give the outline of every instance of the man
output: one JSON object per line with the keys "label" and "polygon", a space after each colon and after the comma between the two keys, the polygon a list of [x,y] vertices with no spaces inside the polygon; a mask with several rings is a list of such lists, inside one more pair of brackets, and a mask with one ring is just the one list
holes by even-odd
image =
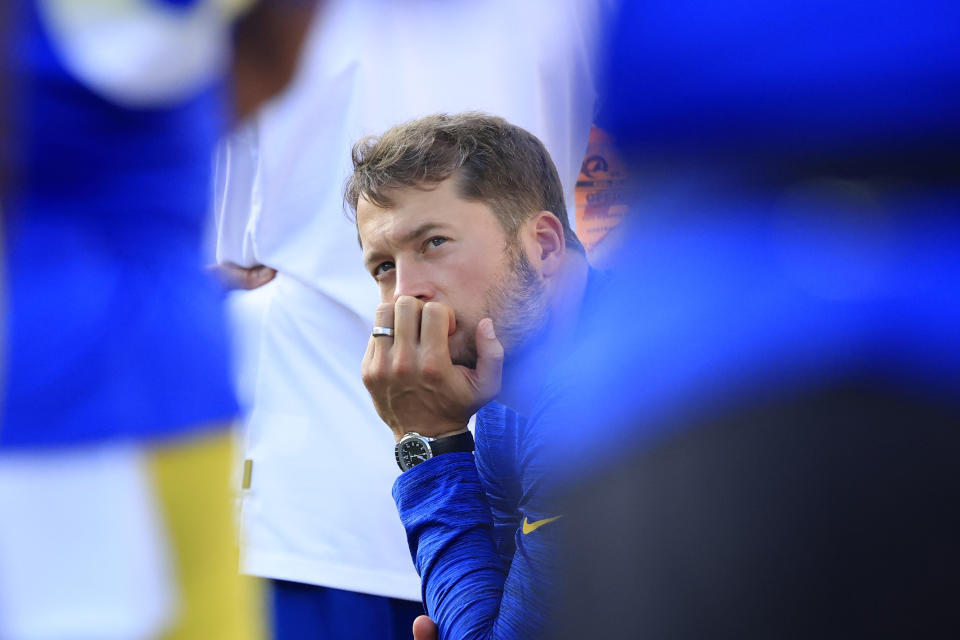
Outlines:
{"label": "man", "polygon": [[[468,113],[454,116],[433,115],[395,127],[379,138],[364,139],[354,147],[354,170],[345,197],[355,212],[366,268],[379,285],[381,302],[363,363],[363,379],[379,412],[398,442],[395,455],[403,472],[394,486],[394,496],[423,585],[424,601],[443,638],[533,637],[542,632],[550,590],[549,551],[559,525],[549,500],[550,470],[540,455],[553,418],[555,383],[550,374],[575,341],[582,302],[596,284],[580,244],[569,225],[558,173],[543,145],[531,134],[497,117]],[[475,459],[467,421],[478,409]],[[430,623],[421,619],[416,628],[420,635]]]}
{"label": "man", "polygon": [[[399,474],[395,463],[380,452],[394,446],[356,372],[369,338],[378,299],[363,269],[353,223],[343,213],[343,184],[352,171],[348,149],[355,140],[424,114],[477,109],[504,117],[540,137],[555,161],[569,204],[585,151],[597,93],[592,64],[602,5],[598,0],[450,2],[358,0],[323,4],[313,22],[301,66],[289,90],[262,110],[228,141],[217,162],[218,262],[255,267],[237,272],[242,287],[263,287],[231,296],[231,316],[239,327],[238,379],[248,410],[243,420],[249,483],[242,495],[242,571],[269,579],[273,631],[278,640],[408,638],[412,620],[422,612],[420,583],[406,546],[404,533],[388,490]],[[503,38],[502,33],[523,32],[524,38]]]}

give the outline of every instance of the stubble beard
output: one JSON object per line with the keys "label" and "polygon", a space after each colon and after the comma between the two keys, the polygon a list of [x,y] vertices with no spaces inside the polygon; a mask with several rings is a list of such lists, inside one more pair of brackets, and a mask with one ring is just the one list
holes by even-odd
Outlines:
{"label": "stubble beard", "polygon": [[545,328],[548,319],[547,298],[545,286],[533,268],[518,242],[514,242],[507,248],[508,258],[507,272],[504,278],[490,287],[485,295],[484,312],[476,318],[457,320],[457,327],[464,327],[463,344],[453,354],[453,363],[475,369],[478,357],[475,337],[477,324],[485,317],[493,319],[495,332],[507,356],[514,355],[536,340]]}

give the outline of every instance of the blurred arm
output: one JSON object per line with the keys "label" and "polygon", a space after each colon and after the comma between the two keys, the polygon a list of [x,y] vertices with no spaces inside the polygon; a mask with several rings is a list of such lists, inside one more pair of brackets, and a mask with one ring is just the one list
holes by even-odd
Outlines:
{"label": "blurred arm", "polygon": [[317,4],[316,0],[265,0],[257,3],[237,21],[234,33],[234,52],[232,70],[234,104],[238,118],[242,119],[251,114],[264,102],[279,93],[289,82],[293,76],[301,48],[311,22]]}

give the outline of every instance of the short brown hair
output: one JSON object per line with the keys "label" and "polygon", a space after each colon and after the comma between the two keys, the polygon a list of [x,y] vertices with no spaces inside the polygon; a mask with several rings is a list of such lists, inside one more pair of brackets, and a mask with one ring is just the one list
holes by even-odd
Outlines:
{"label": "short brown hair", "polygon": [[469,112],[454,115],[434,114],[395,126],[378,137],[366,137],[356,143],[352,150],[353,172],[346,185],[344,198],[355,214],[360,196],[382,208],[393,206],[386,192],[393,188],[433,185],[455,175],[459,197],[489,205],[510,239],[514,238],[524,222],[539,211],[550,211],[561,221],[567,247],[583,253],[584,249],[569,224],[561,183],[555,166],[542,142],[529,132],[498,117],[476,112]]}

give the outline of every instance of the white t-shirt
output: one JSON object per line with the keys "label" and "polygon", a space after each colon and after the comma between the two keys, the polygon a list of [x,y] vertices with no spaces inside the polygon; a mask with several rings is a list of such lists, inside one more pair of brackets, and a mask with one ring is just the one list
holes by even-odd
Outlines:
{"label": "white t-shirt", "polygon": [[253,460],[251,487],[243,496],[243,569],[253,574],[393,597],[420,599],[419,585],[390,492],[398,470],[393,459],[393,436],[375,412],[358,374],[378,299],[378,289],[363,267],[355,226],[342,205],[343,186],[351,170],[350,149],[359,137],[379,134],[397,123],[435,112],[481,111],[497,115],[534,133],[544,142],[558,168],[572,221],[573,193],[595,109],[594,53],[601,17],[600,1],[572,0],[459,2],[363,0],[327,3],[316,18],[297,75],[288,91],[263,109],[258,118],[225,144],[217,160],[216,210],[219,260],[248,265],[263,263],[280,271],[275,284],[233,297],[234,316],[242,330],[238,333],[241,394],[252,406],[247,419],[247,457]]}

